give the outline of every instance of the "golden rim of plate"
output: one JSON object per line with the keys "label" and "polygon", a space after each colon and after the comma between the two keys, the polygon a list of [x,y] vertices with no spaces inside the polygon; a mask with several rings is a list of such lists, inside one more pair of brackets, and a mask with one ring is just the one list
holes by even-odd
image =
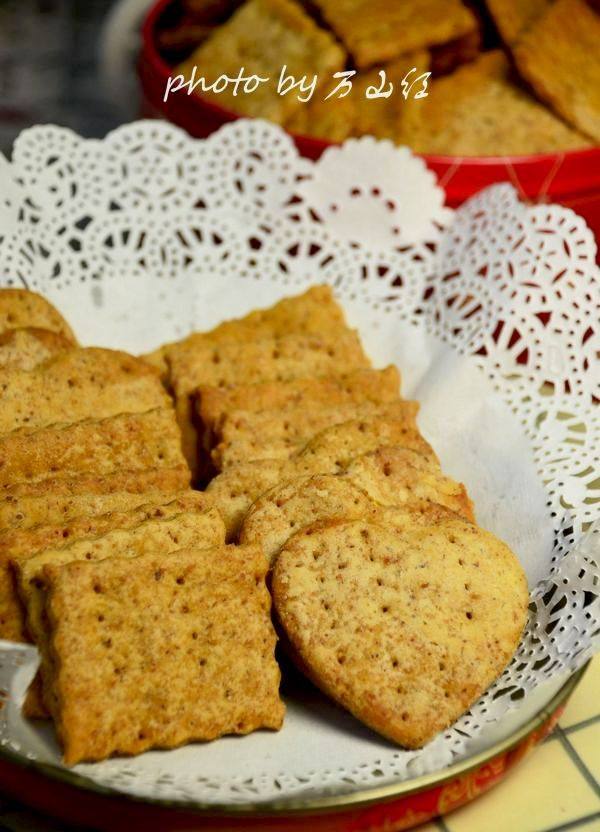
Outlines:
{"label": "golden rim of plate", "polygon": [[0,747],[0,761],[5,761],[77,788],[107,797],[141,804],[194,813],[208,817],[240,817],[247,816],[262,817],[328,813],[364,807],[375,803],[392,801],[417,794],[435,786],[440,786],[477,769],[495,757],[512,749],[549,719],[554,713],[569,697],[581,680],[588,666],[589,662],[572,674],[546,704],[520,728],[508,737],[479,753],[439,771],[408,780],[379,787],[358,790],[350,793],[312,798],[293,797],[258,803],[230,804],[214,804],[139,796],[100,784],[71,770],[51,764],[25,758],[20,754],[9,749]]}

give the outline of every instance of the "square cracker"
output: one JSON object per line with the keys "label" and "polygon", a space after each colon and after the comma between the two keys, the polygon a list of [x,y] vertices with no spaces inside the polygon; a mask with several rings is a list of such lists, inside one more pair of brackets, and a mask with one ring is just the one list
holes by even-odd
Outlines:
{"label": "square cracker", "polygon": [[[408,83],[428,71],[430,63],[429,53],[425,50],[419,50],[402,56],[394,61],[367,71],[360,71],[352,78],[353,90],[344,97],[324,100],[325,92],[315,96],[285,123],[288,130],[303,135],[308,135],[333,141],[342,141],[351,136],[372,135],[380,139],[393,138],[398,134],[399,124],[407,109],[420,106],[420,100],[405,100],[402,94],[402,81],[413,68],[417,70],[407,77]],[[382,69],[385,73],[385,89],[391,81],[394,88],[389,98],[367,98],[366,93],[370,86],[379,89],[382,83],[379,73]]]}
{"label": "square cracker", "polygon": [[18,641],[29,641],[26,635],[22,608],[17,597],[10,564],[13,559],[31,556],[35,553],[53,547],[69,545],[80,539],[105,534],[110,530],[132,528],[149,519],[165,519],[185,511],[203,511],[212,506],[212,498],[200,492],[188,491],[177,496],[161,494],[161,502],[153,502],[148,496],[145,503],[124,511],[116,511],[100,515],[80,516],[69,521],[42,524],[28,529],[11,529],[0,532],[0,638]]}
{"label": "square cracker", "polygon": [[502,39],[509,46],[513,45],[520,35],[539,19],[552,4],[553,0],[486,0],[486,5]]}
{"label": "square cracker", "polygon": [[[66,546],[59,546],[38,552],[28,552],[12,558],[20,598],[26,610],[26,628],[29,635],[39,648],[46,642],[46,627],[43,615],[43,569],[48,564],[63,564],[78,560],[95,561],[113,557],[132,558],[148,552],[166,553],[191,546],[204,547],[222,544],[225,540],[225,527],[219,512],[212,507],[201,511],[186,511],[163,517],[152,517],[131,528],[115,528],[99,536],[82,538]],[[40,690],[33,685],[32,696],[26,703],[26,712],[30,715],[39,715],[41,703],[35,700]],[[44,689],[43,697],[47,708],[53,692]],[[43,665],[40,672],[45,681]]]}
{"label": "square cracker", "polygon": [[564,119],[596,142],[600,142],[600,14],[592,9],[584,0],[557,0],[544,15],[526,31],[514,46],[513,55],[519,71],[531,85],[538,96],[545,101]]}
{"label": "square cracker", "polygon": [[141,360],[122,352],[97,348],[78,348],[61,354],[29,371],[0,368],[0,435],[21,427],[38,428],[61,422],[72,423],[87,418],[99,419],[122,413],[131,413],[169,406],[170,402],[156,370]]}
{"label": "square cracker", "polygon": [[223,387],[241,382],[250,383],[316,376],[336,375],[371,367],[356,332],[350,329],[339,333],[318,335],[292,334],[280,337],[240,342],[229,342],[218,345],[206,344],[170,356],[170,364],[173,387],[177,397],[188,396],[203,384]]}
{"label": "square cracker", "polygon": [[58,333],[66,338],[73,345],[77,343],[74,335],[70,327],[64,318],[52,304],[42,296],[29,290],[5,288],[0,290],[0,334],[10,330],[25,327],[38,327]]}
{"label": "square cracker", "polygon": [[315,4],[329,24],[350,52],[359,68],[364,68],[390,61],[407,52],[446,42],[462,36],[477,28],[477,20],[471,11],[459,0],[405,0],[393,3],[388,0],[315,0]]}
{"label": "square cracker", "polygon": [[176,398],[176,412],[182,433],[184,454],[192,470],[197,469],[199,453],[197,437],[192,421],[193,405],[190,397],[200,385],[227,386],[241,382],[250,383],[274,380],[285,380],[298,377],[335,375],[370,366],[355,331],[343,329],[338,334],[317,336],[300,334],[243,342],[207,343],[173,353],[169,357],[171,379]]}
{"label": "square cracker", "polygon": [[284,298],[270,307],[255,310],[240,318],[225,321],[209,331],[193,333],[180,341],[166,344],[143,356],[144,360],[156,367],[166,376],[168,385],[168,357],[173,353],[184,351],[209,343],[219,344],[229,341],[259,340],[260,338],[275,337],[292,333],[317,334],[344,327],[345,323],[343,311],[336,301],[329,285],[318,284],[298,295]]}
{"label": "square cracker", "polygon": [[[196,350],[228,343],[240,343],[284,336],[291,334],[318,335],[325,333],[345,332],[347,329],[342,309],[336,301],[329,286],[318,284],[298,295],[284,298],[270,307],[255,310],[241,318],[225,321],[210,331],[194,333],[181,341],[165,345],[146,358],[161,371],[166,384],[171,390],[175,385],[177,368],[192,358]],[[182,446],[190,468],[196,475],[198,467],[197,438],[192,419],[193,413],[191,403],[185,394],[192,392],[202,381],[191,384],[177,403],[178,420],[182,434]]]}
{"label": "square cracker", "polygon": [[404,421],[406,425],[416,429],[417,402],[398,401],[384,404],[373,402],[341,404],[337,406],[312,408],[302,405],[281,410],[264,411],[259,413],[234,412],[226,417],[218,432],[219,441],[212,453],[212,459],[219,470],[238,464],[257,459],[286,459],[306,445],[312,437],[329,427],[354,419],[367,419],[385,416]]}
{"label": "square cracker", "polygon": [[363,402],[385,403],[398,399],[400,388],[400,377],[396,367],[391,365],[382,370],[359,370],[345,375],[315,378],[306,378],[250,384],[242,384],[224,388],[203,385],[196,392],[196,413],[203,430],[213,437],[222,419],[233,411],[258,412],[268,410],[289,408],[303,404],[309,407],[326,406],[330,407],[343,404]]}
{"label": "square cracker", "polygon": [[72,477],[50,476],[39,480],[18,482],[3,490],[0,496],[0,527],[35,525],[67,511],[72,517],[80,513],[78,506],[82,506],[87,512],[88,498],[115,495],[119,492],[137,494],[155,490],[166,491],[179,491],[190,486],[190,477],[187,465],[154,469],[117,471],[105,476],[84,475]]}
{"label": "square cracker", "polygon": [[243,115],[263,117],[280,124],[294,111],[303,106],[294,91],[282,96],[276,90],[282,66],[287,66],[287,74],[299,79],[306,74],[310,79],[316,74],[321,80],[342,69],[345,61],[345,54],[332,35],[317,25],[294,0],[248,0],[225,24],[217,28],[212,35],[198,47],[187,61],[177,69],[189,81],[196,66],[195,80],[204,76],[210,84],[222,75],[235,78],[243,66],[246,75],[255,74],[268,80],[251,93],[234,95],[231,87],[219,94],[210,92],[202,93],[213,101]]}
{"label": "square cracker", "polygon": [[465,156],[474,155],[515,155],[583,147],[588,143],[587,139],[560,120],[513,81],[508,60],[501,51],[490,51],[482,54],[479,59],[432,83],[428,94],[402,123],[398,141],[407,144],[416,152]]}
{"label": "square cracker", "polygon": [[270,307],[257,309],[240,318],[225,321],[211,330],[193,333],[180,341],[164,345],[161,349],[168,364],[173,356],[177,360],[181,360],[197,348],[234,342],[256,341],[261,339],[281,337],[291,334],[318,335],[347,329],[343,311],[335,299],[329,285],[318,284],[298,295],[285,297]]}
{"label": "square cracker", "polygon": [[42,480],[50,474],[67,477],[87,474],[101,476],[120,470],[138,470],[175,467],[185,464],[180,445],[180,434],[173,409],[169,407],[140,413],[126,413],[100,420],[90,419],[70,424],[53,425],[33,431],[22,428],[0,437],[0,488],[6,488],[17,482]]}
{"label": "square cracker", "polygon": [[154,552],[127,562],[113,558],[97,563],[73,563],[63,567],[47,566],[43,577],[48,588],[45,606],[50,629],[49,644],[42,647],[46,663],[50,665],[56,697],[52,710],[67,765],[86,760],[100,760],[115,754],[138,754],[151,747],[171,748],[196,740],[209,740],[228,733],[245,734],[262,727],[278,729],[282,723],[285,708],[279,697],[280,672],[274,657],[276,638],[270,618],[270,597],[265,585],[266,561],[258,546],[180,551],[167,556]]}

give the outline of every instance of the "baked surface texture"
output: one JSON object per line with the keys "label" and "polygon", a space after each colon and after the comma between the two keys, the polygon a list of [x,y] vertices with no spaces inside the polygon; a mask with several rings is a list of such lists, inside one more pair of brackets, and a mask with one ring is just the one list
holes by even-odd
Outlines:
{"label": "baked surface texture", "polygon": [[319,523],[290,538],[275,563],[272,586],[275,609],[300,666],[322,690],[375,730],[406,748],[418,748],[456,720],[505,668],[517,645],[526,620],[528,597],[526,578],[516,558],[504,543],[464,519],[439,517],[433,522],[407,522],[405,511],[403,525],[395,528],[362,521]]}
{"label": "baked surface texture", "polygon": [[114,557],[97,563],[73,563],[63,567],[47,567],[43,576],[48,588],[45,607],[50,629],[51,668],[56,696],[53,713],[63,745],[65,763],[103,759],[114,754],[137,754],[151,747],[170,748],[196,740],[210,740],[227,733],[245,734],[262,727],[279,729],[285,711],[278,692],[280,673],[274,658],[275,637],[270,618],[270,598],[264,582],[266,562],[256,546],[231,549],[185,550],[166,556],[151,554],[126,561]]}

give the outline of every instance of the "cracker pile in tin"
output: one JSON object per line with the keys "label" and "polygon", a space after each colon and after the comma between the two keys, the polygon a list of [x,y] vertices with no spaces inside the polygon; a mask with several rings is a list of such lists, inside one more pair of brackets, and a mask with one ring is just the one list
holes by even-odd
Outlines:
{"label": "cracker pile in tin", "polygon": [[[158,46],[176,76],[196,85],[193,92],[240,115],[268,118],[296,134],[337,142],[366,134],[409,146],[420,153],[462,156],[517,155],[582,148],[600,142],[600,50],[600,15],[596,4],[582,0],[487,0],[478,4],[459,0],[311,0],[246,0],[242,3],[220,2],[201,8],[192,0],[173,5],[169,29],[158,32]],[[231,85],[212,87],[221,78],[236,78],[243,68],[244,78],[254,75],[270,81],[245,94]],[[287,76],[306,80],[302,87],[282,95],[279,80],[283,66]]]}

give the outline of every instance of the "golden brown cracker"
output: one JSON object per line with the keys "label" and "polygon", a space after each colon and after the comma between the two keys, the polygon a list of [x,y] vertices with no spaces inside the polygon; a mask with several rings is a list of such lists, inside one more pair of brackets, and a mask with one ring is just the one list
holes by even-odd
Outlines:
{"label": "golden brown cracker", "polygon": [[247,342],[228,342],[218,345],[205,344],[169,353],[170,377],[176,397],[176,411],[182,435],[184,453],[191,468],[197,462],[199,449],[196,434],[192,424],[192,403],[189,396],[201,385],[228,386],[238,382],[251,383],[300,377],[338,374],[370,366],[355,332],[344,330],[337,334],[317,336],[309,335],[293,335]]}
{"label": "golden brown cracker", "polygon": [[144,413],[127,413],[99,420],[89,419],[66,425],[54,425],[37,430],[19,429],[0,437],[0,489],[8,488],[16,482],[41,480],[53,475],[67,477],[86,475],[104,476],[122,470],[137,470],[178,467],[185,464],[180,445],[180,434],[172,408],[160,408]]}
{"label": "golden brown cracker", "polygon": [[533,25],[546,11],[552,4],[553,0],[486,0],[486,6],[503,41],[508,45],[513,45],[520,35]]}
{"label": "golden brown cracker", "polygon": [[54,356],[72,349],[74,345],[66,336],[50,330],[33,327],[26,327],[17,329],[10,329],[0,334],[0,367],[7,369],[31,370]]}
{"label": "golden brown cracker", "polygon": [[42,296],[29,290],[4,288],[0,290],[0,334],[8,330],[26,327],[38,327],[58,333],[63,336],[73,344],[77,343],[74,334],[66,321],[54,306]]}
{"label": "golden brown cracker", "polygon": [[397,446],[410,448],[436,461],[437,457],[429,444],[415,427],[403,419],[384,416],[371,419],[354,419],[331,427],[316,435],[294,458],[295,469],[300,473],[338,472],[344,470],[353,458],[382,446]]}
{"label": "golden brown cracker", "polygon": [[385,446],[360,456],[350,462],[343,475],[366,492],[372,500],[381,505],[399,505],[407,502],[424,500],[436,503],[449,508],[470,521],[474,521],[473,505],[463,484],[443,475],[438,466],[429,458],[409,448]]}
{"label": "golden brown cracker", "polygon": [[539,98],[548,103],[556,113],[571,125],[596,142],[600,142],[600,26],[600,14],[592,9],[584,0],[557,0],[548,9],[518,40],[513,49],[513,55],[519,72],[531,85]]}
{"label": "golden brown cracker", "polygon": [[263,493],[280,482],[289,463],[284,460],[266,460],[263,459],[232,466],[212,479],[205,490],[213,499],[225,522],[227,542],[236,541],[244,516],[253,502]]}
{"label": "golden brown cracker", "polygon": [[278,556],[273,573],[272,588],[276,613],[301,667],[321,689],[371,728],[407,748],[419,748],[456,720],[501,673],[515,651],[527,617],[528,595],[526,578],[515,556],[503,542],[465,520],[453,518],[433,523],[404,524],[403,530],[358,520],[310,527],[291,538]]}
{"label": "golden brown cracker", "polygon": [[[408,86],[429,70],[429,53],[425,50],[419,50],[402,56],[394,61],[367,71],[360,71],[350,78],[352,90],[346,95],[325,100],[329,90],[324,90],[294,114],[286,124],[286,129],[302,135],[307,135],[332,141],[342,141],[351,136],[372,135],[379,139],[394,138],[398,135],[400,122],[407,107],[419,106],[419,102],[403,98],[403,80]],[[391,93],[388,97],[374,97],[377,91],[387,91],[392,84]]]}
{"label": "golden brown cracker", "polygon": [[402,421],[409,427],[416,428],[417,402],[398,401],[382,404],[374,402],[342,404],[332,407],[322,407],[310,408],[308,404],[290,408],[252,413],[234,411],[225,417],[217,432],[218,443],[213,450],[211,456],[216,468],[222,470],[229,466],[257,459],[288,458],[304,447],[311,438],[328,427],[354,419],[363,419],[387,417]]}
{"label": "golden brown cracker", "polygon": [[381,370],[358,370],[345,375],[324,377],[291,379],[286,381],[275,381],[251,384],[241,384],[223,388],[202,385],[196,392],[196,409],[198,417],[204,428],[213,433],[223,418],[232,411],[255,412],[293,407],[305,403],[311,406],[331,406],[356,402],[392,402],[400,397],[400,377],[396,367],[391,365]]}
{"label": "golden brown cracker", "polygon": [[46,663],[51,664],[56,698],[53,714],[67,764],[103,759],[114,754],[137,754],[151,747],[170,748],[195,740],[209,740],[228,733],[245,734],[262,727],[277,729],[281,726],[285,708],[279,697],[280,672],[274,657],[276,638],[270,619],[270,597],[265,585],[266,562],[258,547],[183,550],[167,556],[155,551],[127,562],[114,558],[94,563],[73,563],[61,568],[48,566],[43,577],[48,586],[46,609],[50,628],[49,649],[44,647]]}
{"label": "golden brown cracker", "polygon": [[585,137],[568,126],[532,97],[513,80],[508,59],[501,51],[484,52],[479,59],[463,66],[452,74],[433,81],[428,94],[402,123],[398,141],[409,145],[413,150],[423,153],[467,156],[514,155],[556,151],[582,147],[589,143]]}
{"label": "golden brown cracker", "polygon": [[242,523],[239,543],[259,545],[272,565],[288,539],[298,531],[317,522],[336,519],[345,520],[375,517],[378,507],[365,492],[348,479],[334,474],[317,474],[292,479],[276,486],[260,496],[251,506]]}
{"label": "golden brown cracker", "polygon": [[186,511],[205,511],[212,506],[212,498],[199,492],[189,491],[170,498],[161,503],[150,503],[149,498],[140,506],[101,515],[82,516],[63,522],[41,524],[32,528],[0,531],[0,638],[16,641],[30,641],[26,636],[22,608],[17,597],[10,564],[13,559],[25,559],[40,551],[69,545],[83,538],[97,537],[115,529],[130,529],[149,519],[166,519]]}
{"label": "golden brown cracker", "polygon": [[219,93],[197,91],[212,101],[243,115],[265,118],[280,124],[284,123],[289,114],[303,106],[295,91],[283,95],[278,92],[277,86],[282,68],[297,79],[307,75],[310,80],[316,74],[320,80],[342,69],[345,61],[344,52],[329,32],[319,27],[304,11],[301,5],[291,0],[248,0],[226,23],[215,30],[176,71],[187,80],[205,78],[210,85],[223,75],[236,79],[242,66],[247,76],[254,74],[269,80],[256,86],[253,92],[234,94],[233,89],[228,88]]}
{"label": "golden brown cracker", "polygon": [[97,348],[74,349],[61,354],[30,371],[4,369],[0,368],[0,435],[21,427],[37,428],[61,422],[70,423],[87,418],[103,418],[122,413],[132,413],[169,406],[170,402],[156,371],[139,359],[121,352]]}
{"label": "golden brown cracker", "polygon": [[405,0],[405,2],[391,3],[386,0],[314,0],[316,6],[351,54],[357,66],[363,68],[390,61],[405,53],[450,41],[474,30],[477,26],[477,20],[471,11],[458,0]]}
{"label": "golden brown cracker", "polygon": [[[46,627],[43,617],[43,592],[42,573],[46,564],[65,564],[76,560],[95,561],[107,558],[132,558],[150,552],[159,552],[163,554],[192,546],[205,547],[224,543],[225,531],[222,519],[214,507],[200,511],[185,511],[163,518],[159,517],[147,519],[130,528],[117,528],[96,537],[82,538],[68,545],[46,549],[36,553],[24,553],[13,558],[12,564],[14,569],[19,596],[26,611],[26,632],[40,649],[46,638]],[[49,698],[53,695],[43,686],[43,703],[36,701],[39,690],[34,684],[26,704],[27,714],[41,711],[43,705],[50,710]]]}
{"label": "golden brown cracker", "polygon": [[438,466],[425,456],[406,448],[385,447],[353,459],[342,474],[322,474],[303,476],[281,482],[264,493],[252,504],[243,520],[239,538],[241,543],[255,543],[261,546],[272,564],[288,537],[304,527],[323,520],[366,518],[381,516],[379,506],[397,507],[403,504],[438,505],[470,520],[474,520],[472,504],[463,485],[443,476]]}
{"label": "golden brown cracker", "polygon": [[190,486],[190,472],[186,465],[171,467],[130,471],[124,470],[100,477],[89,475],[72,477],[50,476],[44,479],[32,481],[22,481],[5,488],[0,495],[0,517],[4,518],[0,528],[16,525],[33,524],[49,518],[48,511],[61,513],[64,502],[68,507],[74,504],[68,511],[76,511],[76,505],[82,505],[87,512],[88,496],[114,495],[119,492],[127,492],[139,494],[154,490],[165,491],[179,491]]}
{"label": "golden brown cracker", "polygon": [[437,463],[437,459],[431,447],[414,427],[408,427],[405,421],[380,417],[369,420],[355,419],[329,428],[316,435],[303,449],[288,460],[260,460],[232,466],[218,475],[209,483],[207,490],[214,498],[225,521],[228,540],[236,540],[243,518],[254,501],[279,482],[285,482],[296,477],[310,474],[342,472],[354,458],[384,445],[400,445],[417,451]]}
{"label": "golden brown cracker", "polygon": [[[167,387],[172,390],[174,383],[169,361],[173,355],[176,365],[183,364],[192,357],[197,348],[234,342],[240,343],[274,337],[284,336],[293,333],[306,335],[338,332],[346,329],[344,314],[328,285],[315,285],[300,294],[284,298],[270,307],[255,310],[241,318],[225,321],[210,331],[193,333],[181,341],[164,345],[145,358],[158,369]],[[193,408],[188,396],[182,394],[176,403],[176,409],[182,435],[182,447],[194,474],[198,475],[198,457],[197,438],[193,420]],[[191,394],[197,385],[192,383],[189,390],[185,390],[185,394]]]}

